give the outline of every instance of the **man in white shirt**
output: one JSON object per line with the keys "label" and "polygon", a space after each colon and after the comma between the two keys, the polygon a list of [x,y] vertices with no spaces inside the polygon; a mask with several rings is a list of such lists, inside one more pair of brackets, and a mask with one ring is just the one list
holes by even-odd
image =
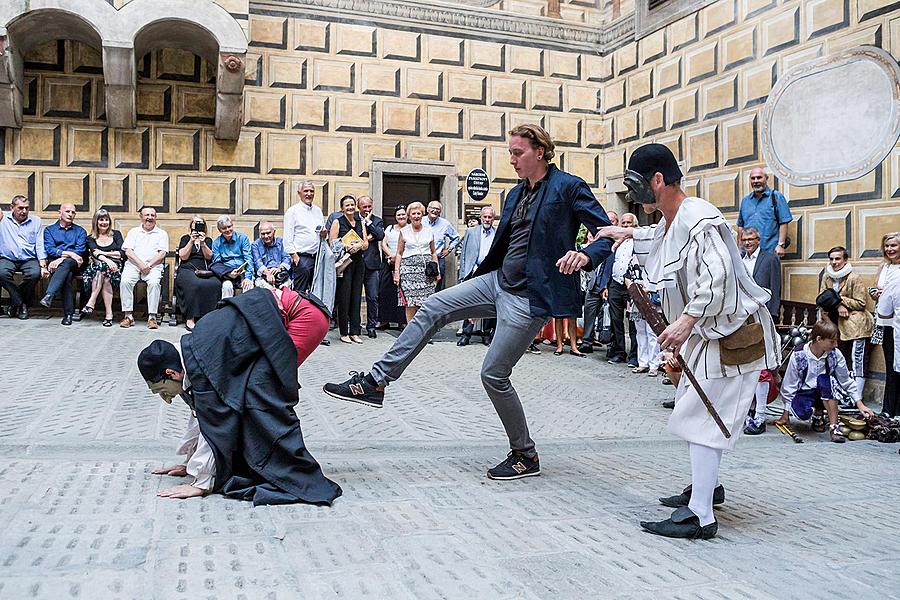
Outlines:
{"label": "man in white shirt", "polygon": [[[629,299],[629,295],[625,286],[625,279],[633,257],[633,241],[627,238],[616,250],[612,270],[612,274],[608,288],[608,298],[612,335],[612,339],[607,355],[609,364],[620,364],[627,361],[628,367],[637,367],[637,345],[636,328],[633,321],[625,317],[625,310]],[[631,213],[624,213],[620,219],[620,226],[626,228],[634,228],[637,224],[637,217]],[[628,321],[629,334],[631,345],[627,355],[625,343],[625,320]]]}
{"label": "man in white shirt", "polygon": [[122,309],[125,315],[119,325],[125,329],[134,325],[133,309],[134,295],[134,287],[140,279],[147,283],[148,329],[158,329],[157,312],[161,294],[161,286],[160,282],[163,270],[163,265],[169,246],[168,234],[157,226],[157,211],[151,207],[145,207],[140,210],[141,226],[133,228],[128,232],[123,245],[128,261],[125,265],[121,276],[120,291]]}
{"label": "man in white shirt", "polygon": [[321,240],[326,237],[327,231],[323,228],[324,220],[321,208],[313,203],[315,196],[315,187],[312,181],[307,180],[303,182],[298,190],[300,202],[287,210],[284,216],[284,248],[291,256],[293,267],[293,275],[294,289],[303,292],[307,292],[311,284],[315,262],[315,257]]}

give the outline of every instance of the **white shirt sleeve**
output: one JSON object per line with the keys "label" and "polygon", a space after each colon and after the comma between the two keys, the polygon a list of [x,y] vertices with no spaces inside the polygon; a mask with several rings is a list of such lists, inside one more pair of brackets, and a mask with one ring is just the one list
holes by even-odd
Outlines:
{"label": "white shirt sleeve", "polygon": [[213,490],[215,483],[215,459],[214,454],[200,431],[199,424],[195,416],[191,415],[185,432],[176,451],[177,454],[188,456],[186,464],[188,475],[194,478],[192,485],[204,490]]}
{"label": "white shirt sleeve", "polygon": [[800,375],[795,354],[792,351],[780,389],[780,392],[786,405],[789,405],[793,398],[799,390],[802,383],[800,380]]}
{"label": "white shirt sleeve", "polygon": [[296,211],[288,209],[285,214],[283,221],[283,244],[285,252],[292,254],[298,252],[294,243],[295,219]]}
{"label": "white shirt sleeve", "polygon": [[127,234],[123,243],[123,250],[134,250],[136,242],[135,235],[136,237],[135,230],[137,228],[132,228]]}

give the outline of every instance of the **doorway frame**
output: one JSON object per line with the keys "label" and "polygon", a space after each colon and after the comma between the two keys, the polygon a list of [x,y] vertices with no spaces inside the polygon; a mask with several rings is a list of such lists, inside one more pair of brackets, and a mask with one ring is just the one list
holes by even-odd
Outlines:
{"label": "doorway frame", "polygon": [[[399,158],[373,158],[369,171],[374,213],[383,216],[383,184],[385,175],[403,175],[433,177],[440,177],[440,195],[439,200],[442,206],[442,215],[460,232],[458,201],[459,183],[458,171],[455,164],[443,161],[423,160]],[[453,285],[457,282],[456,253],[450,253],[446,258],[446,287]]]}
{"label": "doorway frame", "polygon": [[459,225],[459,218],[457,202],[459,185],[458,172],[455,164],[441,161],[389,158],[373,158],[369,171],[373,202],[373,210],[375,214],[382,215],[383,210],[383,183],[385,175],[403,175],[433,177],[441,177],[439,200],[442,206],[442,216],[449,221],[458,229]]}

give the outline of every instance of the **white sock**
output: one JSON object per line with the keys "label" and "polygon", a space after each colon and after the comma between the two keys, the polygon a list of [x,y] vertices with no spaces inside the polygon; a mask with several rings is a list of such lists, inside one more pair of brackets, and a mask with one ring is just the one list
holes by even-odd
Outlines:
{"label": "white sock", "polygon": [[713,511],[713,493],[718,481],[718,472],[723,450],[694,443],[689,443],[692,473],[692,489],[691,498],[688,508],[698,517],[701,527],[715,522]]}
{"label": "white sock", "polygon": [[765,419],[768,393],[769,389],[769,382],[759,382],[757,385],[755,395],[755,417],[758,422],[763,422]]}

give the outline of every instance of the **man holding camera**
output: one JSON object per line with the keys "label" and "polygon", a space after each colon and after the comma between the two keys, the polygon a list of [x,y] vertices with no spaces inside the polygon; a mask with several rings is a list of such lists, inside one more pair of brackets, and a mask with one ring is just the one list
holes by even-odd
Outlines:
{"label": "man holding camera", "polygon": [[268,289],[279,287],[290,280],[291,262],[291,256],[285,251],[282,238],[275,236],[275,229],[272,223],[264,220],[258,227],[259,238],[252,243],[251,253],[256,274],[256,286]]}

